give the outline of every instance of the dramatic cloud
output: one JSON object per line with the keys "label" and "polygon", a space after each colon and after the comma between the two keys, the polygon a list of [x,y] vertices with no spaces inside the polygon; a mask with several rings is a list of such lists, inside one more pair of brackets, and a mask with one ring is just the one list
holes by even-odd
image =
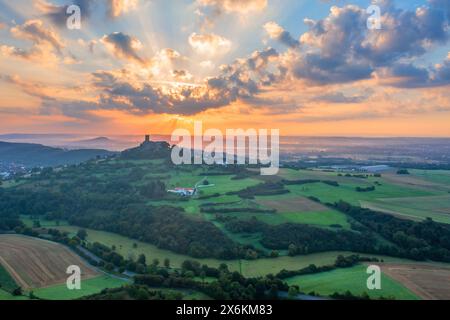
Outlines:
{"label": "dramatic cloud", "polygon": [[330,93],[322,95],[317,96],[312,100],[317,101],[335,103],[349,104],[358,103],[362,102],[367,99],[367,96],[347,96],[345,95],[341,92],[332,92],[334,93]]}
{"label": "dramatic cloud", "polygon": [[188,71],[184,70],[173,70],[172,73],[173,77],[178,81],[188,81],[192,80],[193,76]]}
{"label": "dramatic cloud", "polygon": [[433,68],[429,68],[417,67],[410,63],[398,63],[388,68],[380,69],[377,75],[380,79],[381,84],[389,85],[400,88],[410,88],[431,87],[449,85],[450,83],[450,52],[449,54],[442,64],[438,64]]}
{"label": "dramatic cloud", "polygon": [[3,55],[16,57],[31,60],[41,60],[43,63],[57,60],[57,56],[62,57],[62,49],[64,48],[64,44],[57,33],[44,25],[41,20],[30,20],[21,25],[17,25],[10,29],[12,35],[18,39],[30,41],[33,45],[28,49],[24,49],[13,46],[1,45],[0,50]]}
{"label": "dramatic cloud", "polygon": [[[414,11],[395,9],[390,1],[385,1],[383,7],[382,30],[368,30],[366,26],[368,16],[364,9],[353,5],[349,5],[341,8],[332,7],[327,18],[317,21],[306,19],[305,23],[309,26],[309,30],[301,36],[302,51],[287,52],[284,63],[295,78],[302,79],[317,84],[326,84],[350,82],[371,78],[378,69],[393,67],[399,63],[401,59],[409,59],[418,57],[424,54],[430,46],[447,43],[449,36],[449,26],[444,12],[436,6],[423,6]],[[413,80],[417,82],[417,73]]]}
{"label": "dramatic cloud", "polygon": [[117,57],[122,59],[131,60],[139,63],[144,65],[147,62],[136,53],[142,48],[142,43],[136,38],[125,34],[121,32],[117,32],[104,36],[100,41]]}
{"label": "dramatic cloud", "polygon": [[105,8],[109,17],[116,18],[137,9],[139,5],[139,0],[98,0],[94,1],[90,0],[79,0],[67,1],[67,4],[63,5],[54,4],[46,0],[36,0],[33,5],[57,26],[61,27],[65,26],[68,18],[67,9],[70,5],[76,5],[80,8],[81,14],[81,18],[85,21],[90,17],[94,6],[97,4],[102,4],[102,8]]}
{"label": "dramatic cloud", "polygon": [[[283,74],[279,71],[272,73],[267,71],[268,67],[279,54],[273,49],[268,49],[263,51],[256,51],[248,58],[238,60],[231,65],[223,66],[220,76],[208,79],[202,83],[197,85],[184,84],[179,82],[162,86],[151,82],[135,81],[134,76],[120,72],[110,72],[104,71],[94,73],[90,88],[96,91],[97,97],[96,101],[51,101],[46,103],[46,108],[51,109],[59,106],[66,116],[90,117],[85,114],[93,110],[116,110],[139,115],[151,113],[189,115],[196,114],[209,109],[224,107],[240,99],[244,100],[254,98],[261,88],[277,81]],[[185,70],[174,70],[171,75],[179,81],[186,81],[192,76]]]}
{"label": "dramatic cloud", "polygon": [[234,13],[246,14],[252,12],[256,12],[264,10],[267,6],[269,0],[197,0],[197,3],[202,6],[211,7],[215,10],[219,12]]}
{"label": "dramatic cloud", "polygon": [[212,34],[200,34],[192,33],[189,38],[189,43],[194,50],[198,53],[204,55],[215,56],[219,54],[225,54],[229,52],[231,48],[232,44],[229,40],[225,38],[218,35]]}
{"label": "dramatic cloud", "polygon": [[[169,30],[170,41],[164,38],[166,30],[141,28],[139,23],[129,24],[133,30],[121,31],[127,26],[119,19],[108,19],[104,27],[72,32],[60,31],[65,37],[64,43],[56,31],[46,25],[51,21],[59,25],[65,24],[65,1],[55,1],[58,5],[42,0],[36,2],[41,20],[33,19],[17,26],[11,21],[10,38],[1,40],[0,53],[4,56],[39,61],[33,67],[33,73],[43,62],[51,60],[75,63],[69,48],[79,56],[84,55],[82,67],[60,68],[67,80],[79,75],[87,91],[80,95],[78,89],[64,88],[55,93],[48,88],[10,80],[7,85],[18,86],[22,92],[42,101],[43,112],[50,114],[59,112],[69,117],[80,119],[94,119],[94,114],[127,113],[134,115],[159,114],[193,115],[207,111],[228,106],[228,110],[238,108],[289,118],[290,114],[305,113],[304,118],[312,121],[349,119],[353,116],[372,118],[392,115],[397,107],[407,112],[415,112],[419,101],[413,94],[444,91],[450,83],[450,57],[443,57],[442,48],[447,52],[449,40],[449,0],[432,0],[413,10],[399,9],[389,0],[378,1],[382,8],[381,30],[368,30],[366,9],[355,5],[334,6],[318,20],[304,19],[308,30],[297,38],[281,25],[293,25],[293,21],[284,21],[282,15],[276,15],[280,22],[271,21],[261,26],[261,19],[251,19],[268,6],[267,1],[197,0],[194,6],[197,15],[205,19],[222,15],[234,23],[248,19],[250,30],[265,29],[265,40],[273,40],[283,45],[280,49],[266,48],[246,56],[241,52],[251,52],[247,46],[256,42],[227,29],[220,23],[214,31],[205,29],[191,34],[190,27],[197,28],[195,20]],[[94,17],[118,17],[137,8],[138,1],[77,1]],[[433,105],[444,108],[449,100],[435,98]],[[25,68],[18,71],[21,76],[30,72]],[[177,49],[163,49],[168,42]],[[224,58],[228,61],[226,65],[218,66]],[[365,90],[371,87],[379,96]],[[107,57],[115,58],[113,65]],[[378,100],[385,93],[387,98]],[[138,39],[146,42],[145,47]],[[426,98],[420,104],[426,105]],[[10,63],[5,58],[2,63]]]}
{"label": "dramatic cloud", "polygon": [[90,16],[92,10],[91,6],[93,2],[92,0],[75,0],[70,2],[72,3],[65,5],[57,5],[49,2],[45,0],[38,0],[34,2],[35,7],[47,17],[54,24],[60,27],[65,27],[67,23],[68,16],[67,12],[67,8],[71,5],[76,5],[80,8],[82,21],[83,21]]}
{"label": "dramatic cloud", "polygon": [[121,16],[119,15],[125,14],[133,10],[137,9],[137,8],[139,4],[139,0],[107,0],[109,5],[109,10],[111,17],[115,18]]}
{"label": "dramatic cloud", "polygon": [[272,21],[265,24],[264,27],[265,30],[271,39],[274,39],[289,47],[293,47],[292,48],[300,46],[300,42],[291,36],[291,34],[283,29],[283,28],[276,23]]}
{"label": "dramatic cloud", "polygon": [[50,29],[44,27],[42,20],[30,20],[21,25],[11,28],[11,32],[17,39],[23,39],[32,41],[35,45],[49,45],[53,47],[56,51],[60,52],[63,47],[63,44],[58,35],[58,34]]}

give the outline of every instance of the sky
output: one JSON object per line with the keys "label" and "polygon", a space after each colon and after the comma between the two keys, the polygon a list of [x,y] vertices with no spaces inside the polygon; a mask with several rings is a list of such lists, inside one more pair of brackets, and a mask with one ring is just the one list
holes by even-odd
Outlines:
{"label": "sky", "polygon": [[[423,136],[450,137],[450,0],[353,0],[104,0],[0,0],[0,133],[71,133],[105,135],[112,134],[169,134],[178,128],[192,128],[194,121],[203,121],[203,128],[232,129],[279,129],[282,135],[335,136]],[[67,12],[68,8],[80,8],[80,26],[76,28],[76,11]]]}

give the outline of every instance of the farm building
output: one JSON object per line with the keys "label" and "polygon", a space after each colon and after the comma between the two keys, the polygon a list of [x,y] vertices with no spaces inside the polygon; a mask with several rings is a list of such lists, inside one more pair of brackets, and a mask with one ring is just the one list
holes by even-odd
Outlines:
{"label": "farm building", "polygon": [[374,173],[378,173],[390,170],[392,168],[386,165],[375,165],[373,166],[366,166],[359,168],[359,171],[363,172]]}
{"label": "farm building", "polygon": [[169,193],[174,193],[182,196],[189,197],[195,195],[196,191],[196,189],[194,188],[174,188],[176,189],[168,190]]}

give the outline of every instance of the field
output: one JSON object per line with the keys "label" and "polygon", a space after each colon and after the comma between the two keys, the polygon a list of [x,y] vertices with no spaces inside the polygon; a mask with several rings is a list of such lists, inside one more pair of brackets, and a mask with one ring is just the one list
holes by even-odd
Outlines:
{"label": "field", "polygon": [[362,206],[371,209],[394,214],[398,216],[415,220],[423,220],[429,217],[438,222],[450,224],[450,196],[434,196],[430,197],[397,198],[385,199],[381,199],[370,202],[361,202]]}
{"label": "field", "polygon": [[[144,254],[149,262],[157,258],[161,263],[166,258],[170,259],[171,268],[180,268],[182,263],[186,260],[195,260],[213,267],[219,267],[221,263],[226,263],[231,271],[238,271],[242,270],[243,275],[249,277],[263,276],[270,273],[275,274],[283,269],[290,270],[296,270],[304,268],[314,263],[318,266],[329,265],[334,263],[338,255],[351,255],[353,252],[348,252],[334,251],[293,257],[287,256],[281,256],[277,258],[250,260],[229,260],[207,259],[196,259],[188,256],[157,248],[156,246],[111,233],[87,229],[88,234],[87,239],[90,242],[99,242],[110,247],[116,246],[116,251],[127,258],[132,257],[136,258],[140,254]],[[375,255],[363,255],[365,256],[376,257],[387,262],[398,263],[402,263],[411,262],[408,260]],[[75,234],[78,230],[78,228],[70,226],[62,226],[57,229]],[[138,244],[135,249],[132,244]]]}
{"label": "field", "polygon": [[18,288],[18,286],[14,280],[2,265],[0,263],[0,288],[6,291],[11,292],[17,288]]}
{"label": "field", "polygon": [[126,281],[116,278],[110,277],[112,276],[103,275],[81,281],[81,290],[68,290],[65,283],[37,289],[32,292],[38,297],[42,299],[53,300],[68,300],[81,298],[81,297],[94,294],[99,292],[106,288],[112,288],[119,287],[127,283]]}
{"label": "field", "polygon": [[301,211],[314,211],[312,212],[326,211],[328,208],[318,203],[303,197],[299,197],[291,199],[285,199],[281,201],[278,199],[265,199],[265,197],[259,197],[258,203],[259,203],[269,208],[277,210],[278,212],[293,213]]}
{"label": "field", "polygon": [[313,196],[325,203],[334,203],[343,200],[354,205],[359,205],[362,200],[368,201],[383,198],[417,197],[436,195],[434,193],[415,189],[402,187],[397,185],[387,184],[382,184],[381,186],[377,186],[375,191],[369,192],[358,192],[354,189],[358,187],[367,187],[366,183],[356,184],[346,183],[336,187],[320,183],[313,183],[305,185],[301,185],[287,186],[293,196]]}
{"label": "field", "polygon": [[24,296],[14,296],[8,292],[1,289],[0,290],[0,301],[5,300],[28,300],[28,297]]}
{"label": "field", "polygon": [[450,171],[446,170],[410,170],[411,175],[415,177],[417,177],[423,180],[428,181],[433,183],[447,186],[448,189],[450,189]]}
{"label": "field", "polygon": [[79,265],[82,271],[82,278],[87,279],[99,275],[94,269],[86,264],[83,260],[73,253],[67,248],[59,244],[43,240],[28,237],[13,235],[0,235],[0,262],[13,278],[18,285],[25,289],[40,288],[62,283],[65,283],[67,277],[66,270],[71,265]]}
{"label": "field", "polygon": [[351,268],[333,270],[317,274],[307,275],[294,277],[287,279],[287,283],[291,285],[298,285],[301,291],[307,293],[314,292],[318,294],[327,296],[336,292],[341,293],[348,291],[355,295],[360,295],[366,292],[371,298],[390,297],[394,297],[399,300],[415,300],[419,298],[409,290],[386,275],[382,273],[381,282],[381,290],[367,290],[367,281],[368,275],[366,272],[367,267],[363,265],[358,265]]}
{"label": "field", "polygon": [[[69,224],[65,221],[61,221],[47,220],[41,218],[37,220],[42,228],[52,228],[58,226],[62,226],[67,225]],[[26,226],[31,228],[32,227],[34,226],[34,221],[37,221],[29,216],[25,216],[23,215],[22,214],[21,219]]]}
{"label": "field", "polygon": [[382,272],[388,275],[392,278],[401,283],[411,291],[422,298],[430,300],[450,300],[450,268],[432,265],[400,264],[381,264]]}

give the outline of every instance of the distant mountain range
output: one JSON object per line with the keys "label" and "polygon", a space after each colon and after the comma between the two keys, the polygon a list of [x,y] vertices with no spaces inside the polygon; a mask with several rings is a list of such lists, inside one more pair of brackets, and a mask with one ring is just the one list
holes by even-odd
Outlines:
{"label": "distant mountain range", "polygon": [[23,165],[28,167],[45,166],[43,167],[70,164],[75,164],[99,157],[104,157],[113,155],[116,153],[101,149],[88,149],[70,150],[59,148],[50,147],[38,144],[0,142],[0,162],[5,163],[14,163]]}

